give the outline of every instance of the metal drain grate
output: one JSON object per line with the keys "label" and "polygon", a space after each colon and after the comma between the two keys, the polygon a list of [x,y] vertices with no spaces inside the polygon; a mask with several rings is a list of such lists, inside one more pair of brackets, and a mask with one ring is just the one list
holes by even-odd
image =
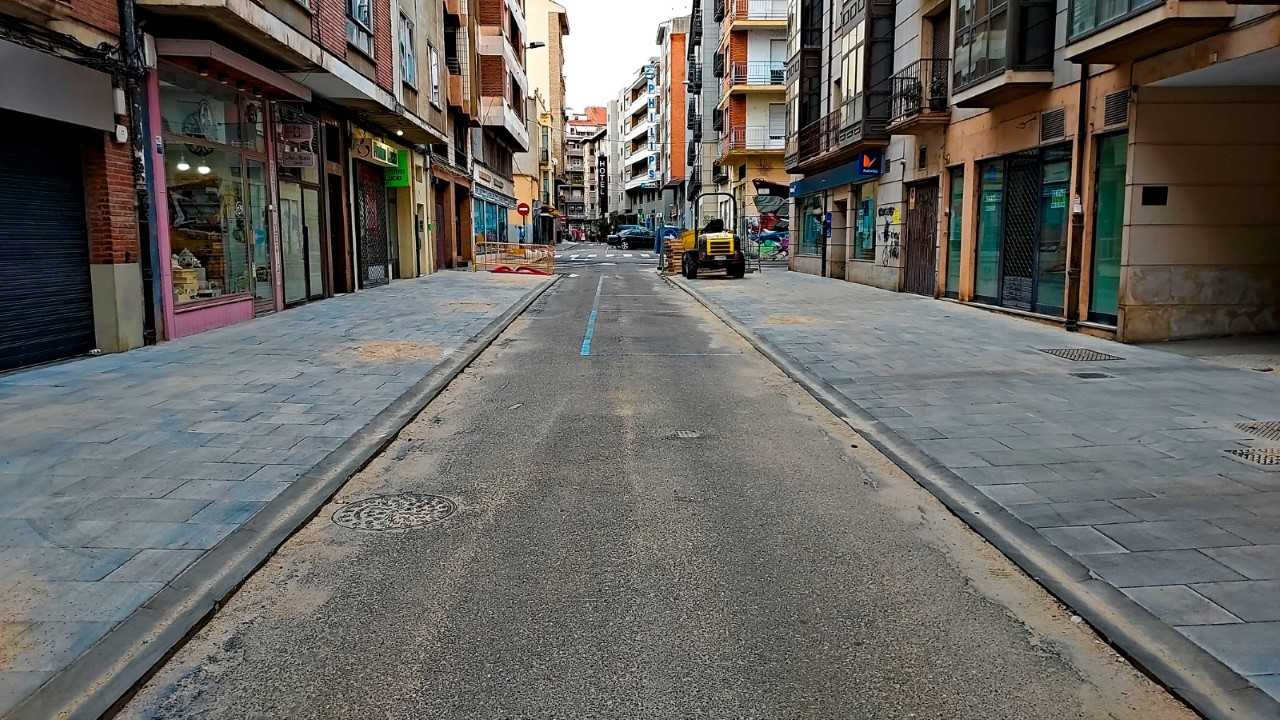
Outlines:
{"label": "metal drain grate", "polygon": [[377,496],[349,504],[336,511],[331,518],[334,523],[350,529],[373,531],[384,531],[412,529],[447,518],[455,512],[458,506],[451,500],[440,496],[403,493],[405,494]]}
{"label": "metal drain grate", "polygon": [[1280,448],[1243,448],[1225,451],[1230,455],[1249,463],[1270,468],[1280,469]]}
{"label": "metal drain grate", "polygon": [[677,430],[675,433],[675,437],[681,439],[696,439],[701,437],[701,434],[692,430]]}
{"label": "metal drain grate", "polygon": [[1271,441],[1280,442],[1280,421],[1255,421],[1257,422],[1242,423],[1235,425],[1236,429],[1259,437]]}
{"label": "metal drain grate", "polygon": [[1040,349],[1041,352],[1074,362],[1116,361],[1125,359],[1124,358],[1093,350],[1084,348],[1056,348],[1052,349]]}

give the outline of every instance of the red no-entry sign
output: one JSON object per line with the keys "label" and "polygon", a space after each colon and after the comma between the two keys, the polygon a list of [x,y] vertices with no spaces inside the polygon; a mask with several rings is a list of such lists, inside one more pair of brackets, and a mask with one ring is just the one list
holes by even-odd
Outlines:
{"label": "red no-entry sign", "polygon": [[525,216],[527,217],[530,213],[530,207],[528,203],[522,202],[517,205],[517,211],[521,216]]}

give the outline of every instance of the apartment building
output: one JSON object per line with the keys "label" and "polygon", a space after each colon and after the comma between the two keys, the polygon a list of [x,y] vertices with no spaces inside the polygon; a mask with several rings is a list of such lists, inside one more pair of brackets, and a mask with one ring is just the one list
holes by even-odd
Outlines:
{"label": "apartment building", "polygon": [[514,154],[529,151],[529,130],[526,119],[529,84],[525,66],[528,31],[523,0],[471,0],[477,3],[478,39],[477,49],[480,84],[480,127],[471,130],[473,158],[473,231],[476,242],[512,242],[514,238],[509,221],[510,213],[517,205],[514,183]]}
{"label": "apartment building", "polygon": [[466,0],[446,0],[442,4],[443,55],[446,75],[444,91],[445,97],[446,141],[431,146],[430,171],[434,209],[432,229],[436,268],[457,268],[465,266],[472,260],[472,196],[471,131],[480,123],[480,99],[479,66],[475,52],[478,35],[478,19]]}
{"label": "apartment building", "polygon": [[[608,131],[606,126],[602,125],[596,130],[595,134],[586,138],[583,143],[585,168],[586,228],[588,237],[601,238],[605,236],[603,224],[608,214],[610,194]],[[607,112],[606,108],[597,108],[599,110]]]}
{"label": "apartment building", "polygon": [[[702,208],[698,198],[705,192],[714,192],[717,188],[715,179],[723,175],[720,162],[720,136],[716,120],[720,115],[716,111],[721,97],[720,82],[714,72],[715,58],[719,52],[721,23],[717,21],[709,0],[705,9],[703,0],[693,0],[690,15],[686,54],[686,90],[688,97],[687,124],[689,135],[686,150],[687,177],[685,194],[688,202],[681,226],[691,227],[697,222],[703,222],[705,216],[715,211],[718,206],[709,202],[710,207]],[[723,127],[722,116],[718,124]]]}
{"label": "apartment building", "polygon": [[564,40],[570,33],[569,16],[563,5],[552,0],[527,0],[527,16],[529,20],[529,37],[528,72],[531,91],[540,92],[546,100],[551,126],[551,133],[547,147],[549,158],[555,161],[553,184],[563,183],[563,169],[565,161],[565,141],[566,125],[569,115],[566,105],[565,56]]}
{"label": "apartment building", "polygon": [[621,162],[614,173],[622,187],[622,204],[617,208],[618,222],[652,225],[662,210],[662,155],[660,151],[662,98],[660,90],[662,68],[659,58],[654,57],[638,69],[618,96],[617,128],[610,134],[617,137],[620,147]]}
{"label": "apartment building", "polygon": [[659,94],[662,99],[659,112],[659,164],[662,169],[659,223],[666,225],[680,224],[685,214],[687,203],[686,185],[688,148],[686,143],[690,122],[689,118],[690,108],[687,81],[687,49],[690,21],[690,16],[679,16],[659,25],[656,41],[659,50],[660,66],[664,71],[660,73]]}
{"label": "apartment building", "polygon": [[739,232],[749,236],[758,232],[761,210],[755,206],[754,180],[786,184],[790,179],[784,164],[787,122],[786,87],[788,8],[786,0],[713,0],[713,19],[721,24],[718,50],[712,59],[713,73],[720,85],[719,98],[713,114],[713,128],[720,134],[719,166],[713,174],[718,191],[733,194],[739,211]]}
{"label": "apartment building", "polygon": [[608,125],[608,110],[604,107],[587,107],[583,113],[571,115],[567,121],[564,145],[565,158],[562,200],[570,233],[579,240],[583,238],[593,229],[597,219],[588,213],[588,180],[593,180],[597,165],[588,156],[587,143]]}
{"label": "apartment building", "polygon": [[[872,5],[845,14],[830,0],[796,0],[792,3],[791,108],[788,167],[801,178],[793,185],[796,221],[794,269],[955,300],[1133,342],[1280,330],[1280,207],[1276,206],[1280,124],[1273,120],[1280,92],[1280,17],[1273,6],[1206,3],[1009,0],[988,4],[929,2],[890,9]],[[849,111],[849,69],[853,68],[853,108]]]}

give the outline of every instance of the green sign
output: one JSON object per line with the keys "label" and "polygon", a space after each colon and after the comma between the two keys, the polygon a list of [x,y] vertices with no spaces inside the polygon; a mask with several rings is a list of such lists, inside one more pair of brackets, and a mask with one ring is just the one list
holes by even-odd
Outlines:
{"label": "green sign", "polygon": [[384,168],[385,186],[389,188],[406,188],[410,187],[410,182],[409,153],[403,150],[395,150],[395,159],[397,163],[397,168]]}

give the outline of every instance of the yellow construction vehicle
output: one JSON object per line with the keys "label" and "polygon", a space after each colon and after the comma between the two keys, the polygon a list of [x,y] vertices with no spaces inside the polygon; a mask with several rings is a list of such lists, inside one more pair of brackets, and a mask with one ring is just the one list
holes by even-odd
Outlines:
{"label": "yellow construction vehicle", "polygon": [[[684,252],[681,257],[681,272],[687,279],[696,279],[700,271],[723,271],[731,278],[743,278],[746,273],[746,258],[739,239],[733,232],[737,222],[738,210],[734,195],[727,193],[706,193],[695,198],[693,203],[698,219],[692,230],[685,233],[682,238]],[[708,216],[702,215],[703,200],[720,198],[716,211]]]}

